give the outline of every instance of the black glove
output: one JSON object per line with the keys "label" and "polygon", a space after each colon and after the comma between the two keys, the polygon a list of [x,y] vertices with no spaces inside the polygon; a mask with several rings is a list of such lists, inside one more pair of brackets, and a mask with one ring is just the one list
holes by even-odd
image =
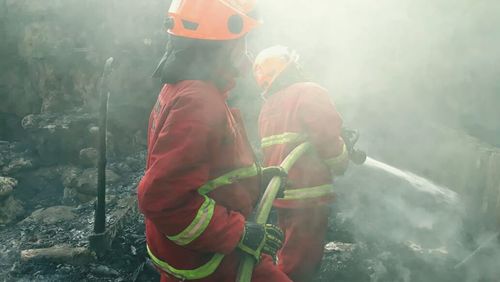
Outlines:
{"label": "black glove", "polygon": [[283,198],[284,196],[284,190],[287,183],[287,173],[282,167],[278,166],[268,166],[270,167],[266,167],[262,168],[261,173],[261,185],[262,189],[266,189],[270,182],[272,178],[277,176],[281,178],[281,185],[277,195],[276,198]]}
{"label": "black glove", "polygon": [[278,251],[282,247],[284,239],[284,235],[281,229],[277,225],[267,224],[263,225],[251,222],[246,222],[244,232],[239,244],[238,243],[238,248],[245,253],[250,255],[258,262],[260,259],[261,253],[267,254],[275,258]]}
{"label": "black glove", "polygon": [[262,175],[262,180],[264,184],[268,184],[273,177],[278,176],[282,178],[282,182],[283,181],[286,179],[287,175],[287,173],[282,167],[278,166],[270,166],[268,167],[263,167],[261,171]]}

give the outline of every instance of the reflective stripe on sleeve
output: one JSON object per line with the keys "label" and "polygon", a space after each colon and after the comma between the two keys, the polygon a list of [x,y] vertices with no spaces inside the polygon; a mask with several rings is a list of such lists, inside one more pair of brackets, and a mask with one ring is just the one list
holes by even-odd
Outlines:
{"label": "reflective stripe on sleeve", "polygon": [[212,218],[214,212],[215,206],[215,200],[211,199],[206,196],[204,196],[205,199],[192,222],[180,233],[176,235],[172,236],[167,236],[168,239],[181,246],[188,244],[199,237],[205,230],[209,224]]}
{"label": "reflective stripe on sleeve", "polygon": [[251,166],[234,170],[221,176],[209,181],[205,184],[199,188],[198,192],[202,195],[205,195],[209,193],[219,187],[222,186],[231,184],[239,180],[255,176],[259,173],[259,168],[258,170],[256,163]]}

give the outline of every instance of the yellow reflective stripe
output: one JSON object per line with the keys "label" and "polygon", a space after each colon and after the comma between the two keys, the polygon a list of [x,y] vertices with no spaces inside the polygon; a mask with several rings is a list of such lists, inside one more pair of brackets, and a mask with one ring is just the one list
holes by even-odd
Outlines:
{"label": "yellow reflective stripe", "polygon": [[335,157],[324,161],[327,165],[328,167],[333,168],[337,165],[347,160],[348,160],[349,156],[345,143],[343,146],[343,150],[341,154]]}
{"label": "yellow reflective stripe", "polygon": [[293,143],[299,143],[304,141],[308,138],[305,134],[301,134],[292,132],[286,132],[282,134],[265,137],[261,140],[261,147],[264,148],[271,146],[280,144]]}
{"label": "yellow reflective stripe", "polygon": [[183,270],[177,269],[165,262],[156,257],[150,250],[149,246],[147,246],[147,251],[152,260],[159,268],[168,273],[182,280],[193,280],[205,278],[215,272],[224,257],[224,254],[216,254],[205,264],[197,268],[188,270]]}
{"label": "yellow reflective stripe", "polygon": [[290,200],[307,199],[320,197],[332,194],[334,193],[334,189],[332,184],[327,184],[325,185],[305,188],[286,190],[284,192],[284,199],[286,200]]}
{"label": "yellow reflective stripe", "polygon": [[181,246],[188,244],[200,236],[205,230],[209,224],[213,215],[215,207],[215,200],[211,199],[204,195],[205,200],[199,209],[195,217],[188,227],[187,227],[180,233],[176,235],[172,236],[167,236],[168,239]]}
{"label": "yellow reflective stripe", "polygon": [[[199,209],[195,217],[188,227],[178,234],[173,236],[167,236],[168,239],[181,246],[188,244],[200,236],[205,230],[212,219],[215,208],[215,201],[205,195],[221,186],[228,185],[244,178],[252,177],[258,175],[259,169],[255,163],[251,166],[234,170],[210,181],[198,189],[199,194],[203,196],[205,200]],[[195,269],[189,270],[180,270],[175,268],[155,257],[147,246],[148,254],[157,266],[166,272],[180,279],[191,280],[202,279],[212,274],[218,267],[224,256],[223,254],[216,254],[205,264]]]}
{"label": "yellow reflective stripe", "polygon": [[259,171],[256,164],[251,165],[253,166],[237,169],[232,171],[214,179],[209,181],[198,189],[198,192],[203,195],[205,195],[212,191],[221,186],[228,185],[233,183],[244,178],[252,177],[257,175]]}

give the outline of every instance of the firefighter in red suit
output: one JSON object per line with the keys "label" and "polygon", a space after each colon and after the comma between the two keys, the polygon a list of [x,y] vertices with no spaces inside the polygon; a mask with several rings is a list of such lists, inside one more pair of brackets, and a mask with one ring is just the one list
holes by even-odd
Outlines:
{"label": "firefighter in red suit", "polygon": [[332,175],[341,175],[348,165],[348,154],[341,136],[342,119],[331,100],[327,91],[316,83],[308,82],[302,75],[297,65],[298,55],[285,46],[275,46],[264,50],[257,56],[254,65],[254,75],[257,82],[263,90],[264,103],[258,121],[265,166],[278,166],[291,151],[299,144],[306,141],[312,143],[314,149],[299,159],[289,172],[287,182],[282,196],[275,200],[274,205],[278,215],[278,224],[286,234],[283,248],[279,253],[280,268],[294,281],[311,281],[321,262],[330,211],[329,207],[335,196],[332,184]]}
{"label": "firefighter in red suit", "polygon": [[224,282],[235,281],[241,253],[251,254],[257,262],[251,281],[291,281],[275,264],[272,257],[282,247],[283,233],[277,226],[256,224],[247,221],[261,193],[259,179],[269,171],[261,169],[256,163],[238,113],[226,104],[227,91],[232,88],[240,65],[245,59],[245,35],[259,23],[250,16],[253,5],[252,1],[208,0],[174,0],[171,5],[167,22],[169,41],[166,52],[155,73],[165,83],[150,116],[148,136],[148,154],[145,174],[138,185],[138,202],[140,210],[145,215],[147,247],[148,254],[161,273],[161,281],[203,281]]}

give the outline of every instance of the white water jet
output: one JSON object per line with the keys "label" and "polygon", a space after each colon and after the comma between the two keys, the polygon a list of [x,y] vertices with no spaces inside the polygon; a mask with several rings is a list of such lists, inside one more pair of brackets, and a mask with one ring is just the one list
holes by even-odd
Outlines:
{"label": "white water jet", "polygon": [[420,191],[426,193],[442,198],[445,201],[449,203],[458,203],[458,194],[446,187],[440,186],[425,178],[415,174],[411,172],[402,170],[372,158],[368,157],[365,163],[365,165],[378,169],[382,170],[395,176],[401,179],[408,181],[411,185],[411,186]]}

